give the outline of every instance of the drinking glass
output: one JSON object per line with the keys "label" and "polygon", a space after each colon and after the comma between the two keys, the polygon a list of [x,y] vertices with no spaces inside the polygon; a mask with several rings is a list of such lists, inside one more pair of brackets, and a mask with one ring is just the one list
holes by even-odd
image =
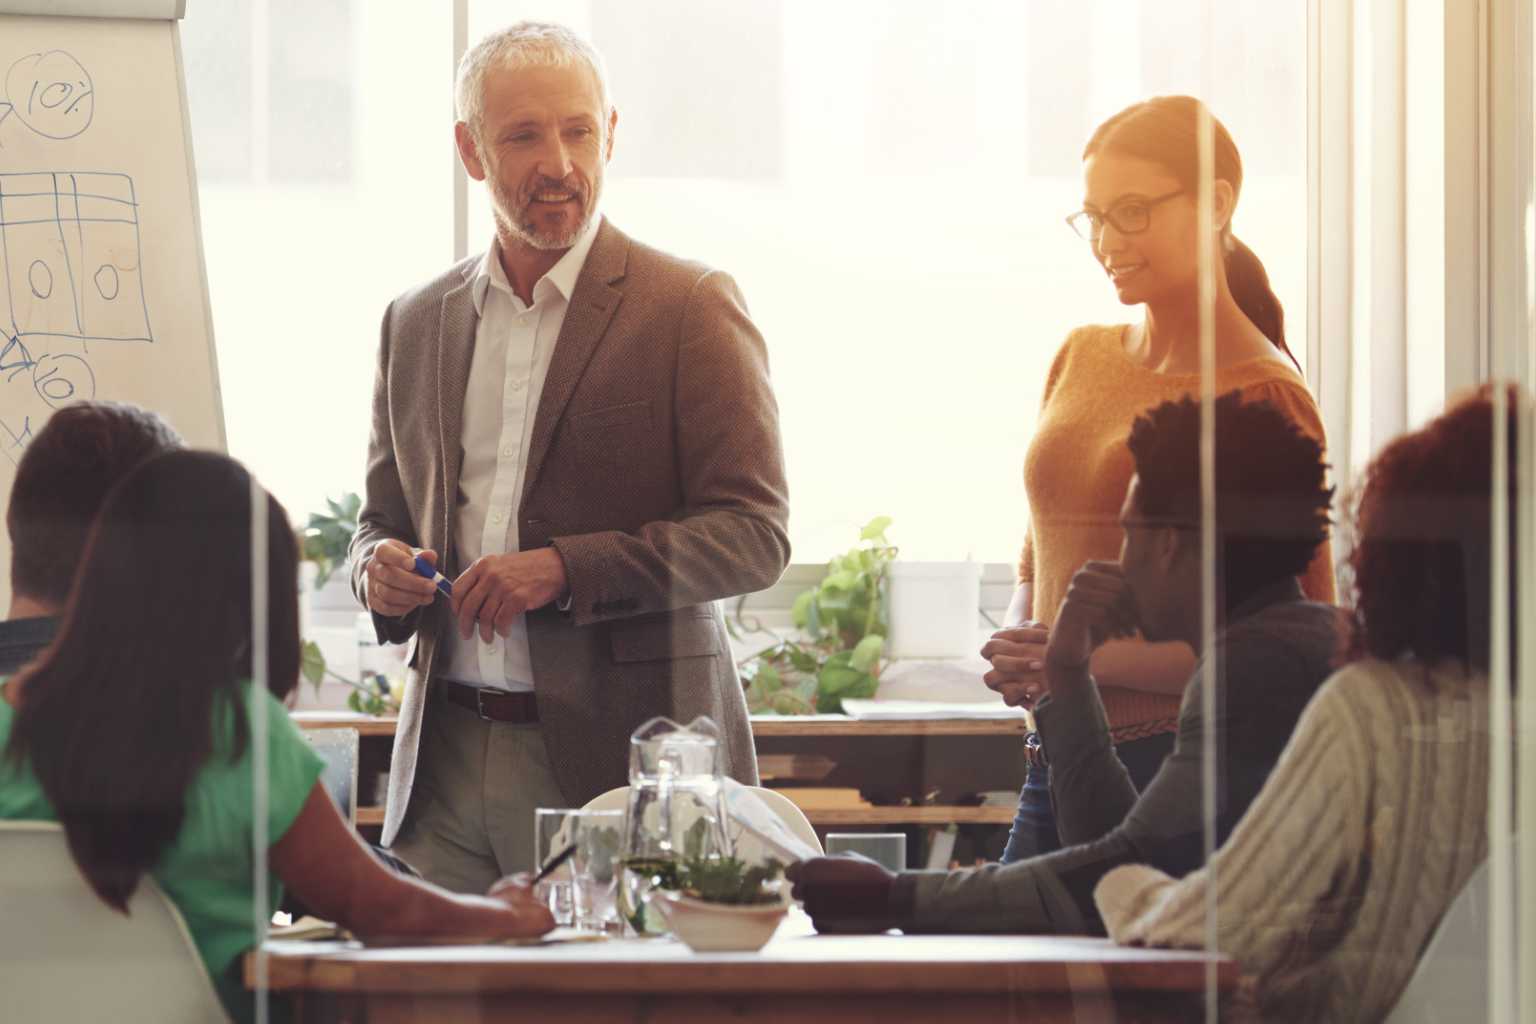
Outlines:
{"label": "drinking glass", "polygon": [[571,859],[575,924],[580,930],[614,934],[622,931],[622,922],[615,901],[618,866],[625,811],[617,810],[570,811],[571,833],[577,850]]}
{"label": "drinking glass", "polygon": [[855,852],[871,859],[894,872],[903,872],[906,868],[907,836],[903,833],[827,833],[824,850],[830,855],[846,852]]}
{"label": "drinking glass", "polygon": [[[532,870],[535,874],[574,839],[574,822],[571,816],[579,813],[573,808],[538,808],[535,812],[535,856]],[[569,860],[536,886],[534,895],[548,906],[558,926],[571,926],[574,922],[572,868]]]}

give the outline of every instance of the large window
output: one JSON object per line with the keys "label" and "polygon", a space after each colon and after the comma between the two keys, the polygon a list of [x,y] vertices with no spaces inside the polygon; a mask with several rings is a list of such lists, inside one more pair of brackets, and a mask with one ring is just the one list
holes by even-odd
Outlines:
{"label": "large window", "polygon": [[[1245,156],[1246,181],[1235,228],[1266,263],[1297,339],[1306,323],[1305,5],[1095,0],[930,4],[907,0],[768,0],[742,5],[559,0],[519,5],[516,16],[556,18],[588,33],[607,57],[620,121],[604,212],[643,241],[723,268],[736,276],[770,347],[789,463],[795,560],[815,562],[848,545],[858,524],[879,512],[896,517],[892,535],[909,558],[1013,561],[1027,520],[1021,468],[1049,361],[1073,325],[1127,319],[1087,249],[1061,222],[1080,202],[1079,151],[1098,121],[1142,96],[1175,91],[1206,96]],[[195,143],[203,180],[203,217],[231,448],[270,482],[296,515],[331,493],[360,487],[376,322],[389,297],[445,268],[452,258],[451,7],[337,0],[321,5],[325,31],[288,32],[284,0],[197,6],[185,23]],[[493,233],[482,189],[470,183],[469,249],[481,249]],[[513,16],[504,4],[470,3],[470,40]]]}
{"label": "large window", "polygon": [[403,0],[246,0],[191,5],[182,28],[208,273],[230,453],[247,462],[299,520],[330,494],[361,489],[378,327],[386,303],[406,288],[442,270],[452,258],[450,64],[452,26],[448,15],[423,17],[423,6]]}

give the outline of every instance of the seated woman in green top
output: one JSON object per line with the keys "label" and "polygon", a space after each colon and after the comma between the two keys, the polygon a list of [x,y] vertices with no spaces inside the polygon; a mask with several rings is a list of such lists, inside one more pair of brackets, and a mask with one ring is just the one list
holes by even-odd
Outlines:
{"label": "seated woman in green top", "polygon": [[[270,915],[287,884],[317,913],[367,939],[484,941],[544,933],[554,922],[521,881],[498,882],[488,897],[462,896],[390,872],[375,859],[347,825],[320,782],[321,763],[279,703],[298,685],[297,546],[281,505],[264,491],[269,551],[266,570],[267,606],[267,690],[252,684],[252,478],[237,462],[212,452],[172,451],[151,459],[125,478],[109,497],[89,541],[55,645],[0,687],[0,819],[56,820],[64,826],[70,850],[84,878],[103,901],[123,911],[142,877],[150,874],[179,908],[226,1008],[239,1020],[251,1017],[253,1001],[240,982],[240,954],[255,944],[253,868],[259,855],[268,863]],[[252,767],[253,739],[264,725],[267,775],[259,787]],[[256,849],[258,822],[264,827],[264,849]]]}

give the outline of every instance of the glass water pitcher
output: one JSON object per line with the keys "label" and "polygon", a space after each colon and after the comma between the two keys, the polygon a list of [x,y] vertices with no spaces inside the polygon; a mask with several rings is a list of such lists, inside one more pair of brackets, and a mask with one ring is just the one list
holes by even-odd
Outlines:
{"label": "glass water pitcher", "polygon": [[707,717],[696,718],[685,727],[661,716],[646,722],[631,735],[629,797],[625,822],[624,867],[619,896],[621,913],[637,935],[658,935],[667,932],[663,916],[649,907],[652,890],[668,885],[677,864],[690,859],[730,855],[723,805],[723,748],[718,727]]}

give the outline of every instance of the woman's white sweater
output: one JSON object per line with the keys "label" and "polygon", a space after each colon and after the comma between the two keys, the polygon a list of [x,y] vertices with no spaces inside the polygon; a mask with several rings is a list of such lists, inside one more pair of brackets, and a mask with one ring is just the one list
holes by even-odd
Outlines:
{"label": "woman's white sweater", "polygon": [[1488,711],[1486,679],[1452,663],[1430,669],[1411,661],[1391,663],[1368,660],[1349,665],[1332,676],[1305,710],[1279,763],[1250,809],[1209,866],[1178,881],[1140,864],[1110,872],[1095,889],[1095,899],[1111,936],[1121,943],[1198,948],[1206,947],[1206,901],[1215,891],[1219,950],[1239,960],[1246,980],[1229,1009],[1274,1021],[1366,1021],[1379,1019],[1390,1010],[1413,972],[1418,956],[1445,910],[1487,854]]}

